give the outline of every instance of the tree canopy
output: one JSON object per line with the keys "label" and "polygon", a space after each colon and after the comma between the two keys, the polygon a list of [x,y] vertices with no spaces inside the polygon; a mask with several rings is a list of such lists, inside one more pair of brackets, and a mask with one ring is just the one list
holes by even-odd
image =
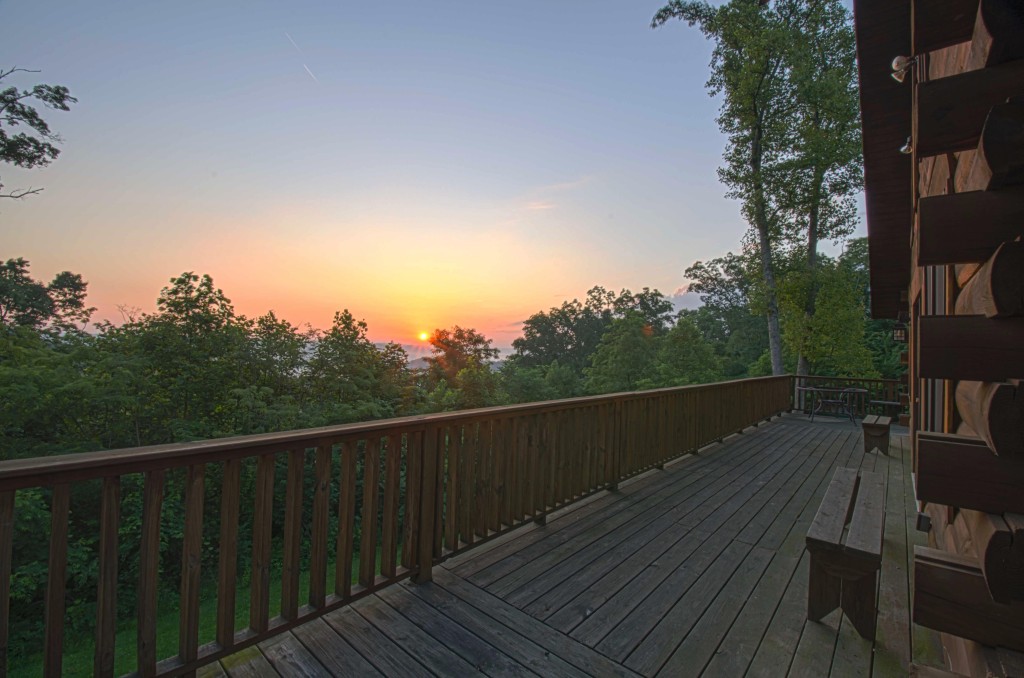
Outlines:
{"label": "tree canopy", "polygon": [[[37,84],[28,89],[21,89],[11,86],[0,89],[0,161],[25,169],[44,167],[59,156],[60,150],[57,145],[62,141],[59,135],[52,131],[35,106],[31,104],[33,100],[51,110],[70,111],[70,104],[76,103],[77,99],[71,96],[67,87],[57,85]],[[18,189],[7,193],[3,192],[4,185],[0,182],[0,198],[21,198],[40,192],[40,188]],[[0,82],[18,73],[36,73],[26,69],[13,67],[6,70],[0,67]],[[15,127],[26,128],[31,131],[13,131]]]}

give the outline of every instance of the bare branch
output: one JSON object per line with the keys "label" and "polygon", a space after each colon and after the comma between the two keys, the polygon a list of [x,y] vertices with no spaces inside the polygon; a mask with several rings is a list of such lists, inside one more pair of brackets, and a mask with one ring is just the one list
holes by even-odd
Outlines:
{"label": "bare branch", "polygon": [[0,198],[20,199],[30,195],[39,194],[44,188],[31,188],[19,191],[17,190],[10,192],[12,193],[4,194],[0,193]]}
{"label": "bare branch", "polygon": [[34,73],[38,73],[42,71],[22,68],[19,68],[15,66],[10,69],[6,71],[0,70],[0,80],[14,73],[19,72]]}

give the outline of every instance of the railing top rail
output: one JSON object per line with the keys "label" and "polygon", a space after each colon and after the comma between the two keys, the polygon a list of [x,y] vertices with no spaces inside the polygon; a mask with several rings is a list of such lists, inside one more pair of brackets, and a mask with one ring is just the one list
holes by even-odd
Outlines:
{"label": "railing top rail", "polygon": [[283,451],[300,447],[313,447],[374,434],[382,435],[411,432],[454,423],[539,413],[639,399],[681,392],[711,390],[741,383],[754,383],[792,380],[791,375],[741,379],[706,384],[589,396],[568,399],[411,416],[307,429],[188,442],[0,461],[0,491],[149,471],[154,469],[179,468],[197,464]]}

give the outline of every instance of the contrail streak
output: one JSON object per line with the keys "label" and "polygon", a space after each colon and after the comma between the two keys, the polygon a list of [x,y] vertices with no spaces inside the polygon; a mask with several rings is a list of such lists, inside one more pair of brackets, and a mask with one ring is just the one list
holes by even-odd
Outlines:
{"label": "contrail streak", "polygon": [[317,78],[309,68],[306,64],[303,64],[303,67],[313,80],[319,84],[319,80]]}

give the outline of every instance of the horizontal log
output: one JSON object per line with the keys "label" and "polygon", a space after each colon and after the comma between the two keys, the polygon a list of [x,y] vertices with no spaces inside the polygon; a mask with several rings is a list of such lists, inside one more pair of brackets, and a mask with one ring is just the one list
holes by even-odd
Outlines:
{"label": "horizontal log", "polygon": [[1024,58],[1024,7],[1019,0],[981,0],[974,23],[971,48],[967,66],[969,70],[979,69],[1018,59]]}
{"label": "horizontal log", "polygon": [[993,107],[1005,102],[1008,98],[1024,94],[1024,59],[917,84],[918,122],[916,142],[916,156],[920,158],[976,148],[987,116]]}
{"label": "horizontal log", "polygon": [[1000,646],[1020,651],[1024,649],[1024,603],[1003,604],[992,601],[982,572],[976,559],[952,554],[924,547],[916,546],[914,554],[914,581],[913,614],[914,622],[939,631],[974,640],[987,645]]}
{"label": "horizontal log", "polygon": [[919,244],[917,265],[922,266],[985,262],[1002,243],[1024,235],[1024,186],[999,191],[985,191],[979,190],[922,198],[919,202]]}
{"label": "horizontal log", "polygon": [[979,4],[978,0],[929,0],[925,2],[914,2],[913,23],[913,50],[915,54],[920,54],[967,41],[971,39]]}
{"label": "horizontal log", "polygon": [[[968,173],[961,183],[963,190],[979,190],[990,191],[1009,186],[1018,185],[1024,182],[1024,104],[1018,98],[1010,102],[1002,103],[993,106],[985,117],[977,147],[976,155]],[[1024,82],[1024,70],[1020,77]]]}
{"label": "horizontal log", "polygon": [[995,455],[984,441],[976,437],[941,433],[919,432],[918,437],[917,499],[921,501],[996,513],[1024,513],[1024,460]]}
{"label": "horizontal log", "polygon": [[1001,382],[1011,378],[1024,378],[1024,318],[989,319],[982,316],[937,316],[921,316],[918,320],[918,347],[919,377],[926,378]]}
{"label": "horizontal log", "polygon": [[973,549],[985,577],[986,584],[993,600],[1005,603],[1024,600],[1024,549],[1018,544],[1015,549],[1015,542],[1024,541],[1024,530],[1017,534],[1009,526],[1002,515],[968,509],[964,509],[960,513],[970,533]]}
{"label": "horizontal log", "polygon": [[1009,383],[995,382],[986,382],[963,380],[957,386],[955,393],[955,401],[963,423],[983,440],[994,454],[1024,460],[1024,393],[1019,393],[1017,387]]}
{"label": "horizontal log", "polygon": [[983,315],[988,318],[1021,315],[1024,311],[1024,242],[1008,242],[1002,244],[996,251],[975,273],[957,296],[955,310],[958,315]]}

